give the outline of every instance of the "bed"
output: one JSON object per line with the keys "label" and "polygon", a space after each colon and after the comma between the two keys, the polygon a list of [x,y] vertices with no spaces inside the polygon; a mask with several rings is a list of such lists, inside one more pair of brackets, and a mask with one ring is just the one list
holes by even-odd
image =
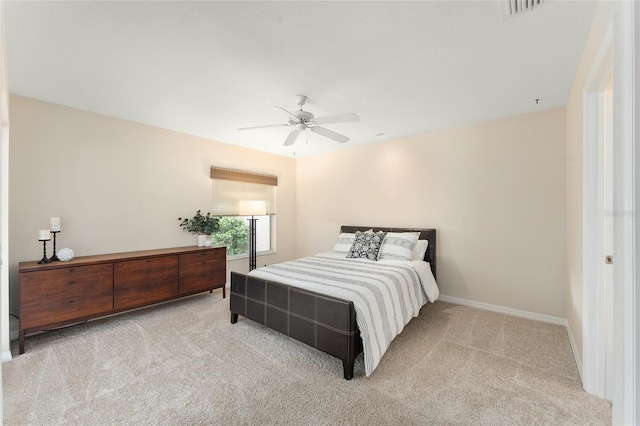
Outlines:
{"label": "bed", "polygon": [[[421,228],[399,228],[356,226],[342,226],[334,251],[257,269],[247,274],[232,272],[230,298],[231,323],[235,324],[241,316],[296,339],[342,360],[344,379],[352,379],[355,359],[364,349],[365,373],[369,376],[393,339],[413,317],[417,316],[421,307],[429,301],[433,302],[438,296],[436,278],[436,230]],[[342,236],[361,235],[366,232],[385,232],[390,236],[413,234],[428,242],[422,261],[408,262],[394,259],[395,254],[388,252],[383,260],[347,259],[339,243]],[[363,312],[363,305],[377,305],[378,293],[374,297],[366,289],[364,294],[352,293],[353,289],[364,287],[354,284],[362,279],[367,280],[364,288],[385,281],[383,292],[391,305],[378,309],[389,318],[379,319],[377,313]],[[346,239],[342,247],[349,247],[351,240]]]}

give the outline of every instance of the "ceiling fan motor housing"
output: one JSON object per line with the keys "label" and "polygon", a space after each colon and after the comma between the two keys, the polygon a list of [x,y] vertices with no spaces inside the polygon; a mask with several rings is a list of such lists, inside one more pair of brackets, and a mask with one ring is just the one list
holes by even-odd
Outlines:
{"label": "ceiling fan motor housing", "polygon": [[295,111],[294,113],[302,123],[308,124],[313,120],[314,116],[312,113],[306,111],[300,110],[299,111]]}

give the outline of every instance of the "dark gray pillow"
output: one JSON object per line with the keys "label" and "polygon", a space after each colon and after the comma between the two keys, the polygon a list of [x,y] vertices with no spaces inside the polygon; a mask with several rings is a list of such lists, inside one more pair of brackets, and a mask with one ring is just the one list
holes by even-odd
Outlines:
{"label": "dark gray pillow", "polygon": [[346,257],[349,258],[365,258],[373,261],[377,261],[382,244],[386,235],[386,232],[380,231],[373,233],[367,233],[360,231],[356,231],[354,243],[353,243],[349,252]]}

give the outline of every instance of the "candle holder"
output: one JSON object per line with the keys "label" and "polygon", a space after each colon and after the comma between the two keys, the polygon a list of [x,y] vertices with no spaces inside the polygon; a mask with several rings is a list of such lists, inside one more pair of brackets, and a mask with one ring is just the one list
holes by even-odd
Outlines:
{"label": "candle holder", "polygon": [[60,261],[60,260],[57,255],[56,248],[56,234],[60,232],[61,231],[51,231],[51,232],[53,235],[53,254],[49,259],[50,262],[56,261]]}
{"label": "candle holder", "polygon": [[48,259],[46,255],[46,242],[50,240],[38,240],[43,242],[43,258],[37,263],[40,264],[44,264],[49,263],[52,261]]}

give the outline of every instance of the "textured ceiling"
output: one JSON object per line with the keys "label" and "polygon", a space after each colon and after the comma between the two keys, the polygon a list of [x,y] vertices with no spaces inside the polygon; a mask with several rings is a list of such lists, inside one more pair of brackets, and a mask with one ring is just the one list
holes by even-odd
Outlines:
{"label": "textured ceiling", "polygon": [[[565,105],[597,4],[585,1],[547,1],[533,10],[503,20],[499,1],[352,2],[186,1],[119,2],[113,1],[48,1],[8,1],[6,6],[9,83],[11,93],[287,156],[301,157],[481,121]],[[295,110],[297,94],[309,96],[304,109],[320,116],[352,112],[359,115],[360,122],[323,125],[352,139],[342,145],[307,130],[292,147],[281,146],[291,129],[286,127],[239,131],[239,127],[287,123],[287,114],[273,105]]]}

